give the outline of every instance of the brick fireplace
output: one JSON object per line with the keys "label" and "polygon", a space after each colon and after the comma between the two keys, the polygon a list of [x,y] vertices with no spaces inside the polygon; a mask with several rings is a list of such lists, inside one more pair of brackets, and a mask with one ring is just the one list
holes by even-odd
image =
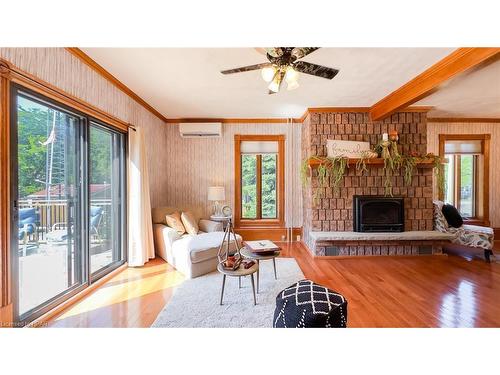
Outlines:
{"label": "brick fireplace", "polygon": [[[427,123],[425,112],[399,112],[382,121],[371,121],[367,112],[311,112],[305,118],[302,130],[302,159],[312,156],[326,156],[327,139],[361,141],[369,142],[373,148],[384,134],[394,129],[399,133],[398,147],[401,153],[406,154],[414,151],[424,155],[427,151],[426,127]],[[304,218],[303,233],[305,243],[314,255],[325,255],[328,251],[326,244],[319,246],[309,232],[353,232],[353,199],[354,195],[373,196],[383,196],[385,192],[384,185],[384,171],[382,167],[368,166],[368,172],[362,173],[356,170],[355,166],[350,166],[341,184],[339,191],[335,192],[331,185],[325,188],[318,187],[317,171],[313,169],[313,177],[310,185],[303,189]],[[404,231],[429,231],[433,229],[433,207],[432,203],[433,170],[429,168],[417,168],[411,186],[406,186],[403,180],[402,171],[392,177],[393,195],[404,200]],[[419,251],[417,242],[394,242],[383,244],[377,244],[378,255],[394,253],[413,254]],[[346,241],[336,252],[342,255],[362,255],[373,254],[373,243],[353,242]],[[317,189],[323,189],[318,200],[314,203],[313,196]]]}

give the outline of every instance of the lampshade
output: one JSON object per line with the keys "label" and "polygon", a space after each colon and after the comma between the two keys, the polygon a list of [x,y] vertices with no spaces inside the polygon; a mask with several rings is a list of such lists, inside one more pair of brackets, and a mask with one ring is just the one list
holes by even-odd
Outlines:
{"label": "lampshade", "polygon": [[279,76],[277,73],[275,77],[269,85],[268,88],[270,90],[273,92],[277,93],[279,90],[280,85],[279,84]]}
{"label": "lampshade", "polygon": [[208,190],[208,200],[211,201],[224,201],[225,199],[225,190],[223,186],[216,186],[214,187],[209,187]]}
{"label": "lampshade", "polygon": [[264,81],[267,82],[271,82],[273,79],[276,73],[276,71],[274,67],[266,67],[261,70],[261,75]]}
{"label": "lampshade", "polygon": [[296,83],[298,80],[299,73],[292,67],[288,67],[285,76],[285,81],[289,84],[293,83],[294,82]]}

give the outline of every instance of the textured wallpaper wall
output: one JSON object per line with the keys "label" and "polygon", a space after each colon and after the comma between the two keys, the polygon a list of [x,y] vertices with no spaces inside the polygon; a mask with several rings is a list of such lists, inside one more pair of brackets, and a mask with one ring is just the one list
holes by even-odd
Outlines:
{"label": "textured wallpaper wall", "polygon": [[147,153],[149,161],[149,171],[152,207],[168,203],[168,198],[163,193],[167,180],[165,175],[156,173],[166,162],[169,156],[164,153],[167,142],[167,127],[163,121],[148,111],[143,107],[63,48],[0,48],[0,57],[10,62],[20,69],[24,70],[78,98],[83,100],[124,121],[143,128],[148,146]]}
{"label": "textured wallpaper wall", "polygon": [[202,139],[184,139],[180,137],[178,124],[168,124],[166,132],[167,144],[160,157],[167,156],[168,161],[153,173],[165,175],[167,183],[165,184],[163,194],[170,205],[200,205],[204,207],[206,215],[210,215],[212,208],[211,203],[207,201],[207,190],[209,186],[225,186],[226,202],[234,209],[234,134],[284,134],[286,138],[285,143],[285,214],[287,226],[301,227],[302,223],[302,198],[300,176],[300,132],[301,124],[254,123],[250,124],[240,123],[225,123],[223,127],[223,134],[222,138]]}
{"label": "textured wallpaper wall", "polygon": [[500,150],[495,146],[500,144],[500,125],[495,123],[438,123],[428,122],[427,133],[428,145],[428,152],[439,153],[439,134],[491,134],[490,149],[490,181],[489,206],[490,210],[489,214],[490,218],[491,226],[496,228],[500,227],[500,173],[498,173],[498,167],[500,164]]}

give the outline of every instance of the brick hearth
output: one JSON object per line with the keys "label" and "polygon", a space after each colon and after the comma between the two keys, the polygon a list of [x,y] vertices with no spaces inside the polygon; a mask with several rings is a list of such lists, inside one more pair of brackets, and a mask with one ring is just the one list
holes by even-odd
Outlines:
{"label": "brick hearth", "polygon": [[[415,151],[424,155],[427,151],[426,127],[427,125],[426,112],[399,112],[383,121],[370,121],[368,113],[362,112],[353,113],[319,112],[310,112],[304,121],[302,132],[302,158],[313,156],[326,156],[326,147],[327,139],[360,141],[369,141],[372,147],[378,143],[383,134],[395,129],[399,135],[398,147],[401,153],[406,154]],[[363,174],[351,165],[346,174],[337,193],[331,186],[324,188],[318,188],[317,170],[313,170],[312,184],[303,189],[304,215],[304,241],[314,255],[324,255],[324,245],[320,249],[309,236],[309,231],[353,231],[353,216],[352,201],[354,195],[384,195],[384,172],[382,167],[368,167],[368,171]],[[392,177],[393,195],[404,197],[405,211],[405,231],[427,231],[433,229],[432,195],[433,191],[433,170],[428,168],[417,168],[411,186],[405,186],[401,172]],[[367,243],[366,250],[360,245],[356,244],[356,253],[351,255],[363,255],[370,252],[371,246]],[[316,189],[322,189],[321,198],[313,203],[313,196]],[[394,252],[387,249],[388,254]],[[396,253],[402,253],[397,248]]]}

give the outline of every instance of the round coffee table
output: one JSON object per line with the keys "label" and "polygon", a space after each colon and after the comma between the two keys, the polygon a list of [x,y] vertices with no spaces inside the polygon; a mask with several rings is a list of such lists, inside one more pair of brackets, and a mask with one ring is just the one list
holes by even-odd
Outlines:
{"label": "round coffee table", "polygon": [[253,275],[256,271],[258,275],[259,265],[257,261],[256,263],[247,269],[245,269],[242,264],[238,269],[234,270],[224,268],[221,263],[218,264],[217,269],[223,276],[222,288],[220,301],[220,305],[222,305],[226,278],[226,276],[235,277],[239,278],[240,286],[241,288],[241,277],[250,275],[252,287],[254,301],[254,305],[256,305],[256,296],[254,280]]}
{"label": "round coffee table", "polygon": [[[277,250],[273,252],[257,253],[250,251],[247,247],[243,247],[240,251],[243,256],[244,257],[249,259],[256,260],[258,266],[261,259],[262,260],[271,260],[272,258],[273,263],[274,273],[275,279],[277,279],[276,264],[275,258],[279,256],[280,254],[280,250]],[[257,269],[257,293],[259,293],[259,269]]]}

